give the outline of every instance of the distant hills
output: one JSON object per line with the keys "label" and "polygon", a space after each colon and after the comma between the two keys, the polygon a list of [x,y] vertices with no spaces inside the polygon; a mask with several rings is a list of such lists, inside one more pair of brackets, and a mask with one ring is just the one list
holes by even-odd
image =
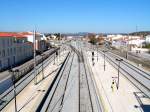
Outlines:
{"label": "distant hills", "polygon": [[[128,35],[136,36],[134,35],[141,36],[145,36],[150,35],[150,31],[141,31],[137,32],[128,33],[130,34]],[[73,36],[84,36],[88,34],[89,33],[91,32],[80,32],[76,33],[64,33],[60,35]],[[127,33],[93,33],[96,34],[100,34],[98,35],[103,34],[104,36],[109,35],[114,35],[119,34],[123,35],[127,35],[129,34]],[[51,34],[50,33],[44,33],[47,35]],[[53,34],[55,33],[51,33],[52,34]]]}
{"label": "distant hills", "polygon": [[145,36],[150,35],[150,31],[142,31],[138,32],[134,32],[129,34],[135,36],[135,35],[142,36],[140,35]]}

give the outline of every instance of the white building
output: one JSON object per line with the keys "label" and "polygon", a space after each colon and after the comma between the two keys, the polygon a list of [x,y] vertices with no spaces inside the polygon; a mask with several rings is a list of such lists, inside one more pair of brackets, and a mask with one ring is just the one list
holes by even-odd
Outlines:
{"label": "white building", "polygon": [[[36,35],[36,50],[40,51],[44,52],[43,51],[47,50],[46,39],[45,35],[37,32]],[[21,32],[23,33],[19,33],[25,36],[25,38],[26,36],[28,41],[33,43],[34,39],[33,32]]]}
{"label": "white building", "polygon": [[141,47],[142,45],[145,41],[146,40],[139,36],[129,36],[128,39],[128,44],[135,45],[138,47]]}
{"label": "white building", "polygon": [[147,35],[146,38],[146,43],[150,43],[150,35]]}
{"label": "white building", "polygon": [[16,33],[0,33],[0,70],[8,68],[12,66],[20,63],[29,59],[33,56],[33,45],[29,42],[28,42],[26,37],[20,34]]}
{"label": "white building", "polygon": [[112,45],[115,46],[119,47],[120,46],[125,46],[126,44],[138,46],[137,47],[143,46],[141,45],[145,42],[145,38],[144,40],[143,38],[139,36],[135,36],[121,35],[108,35],[107,38],[108,40],[112,41]]}

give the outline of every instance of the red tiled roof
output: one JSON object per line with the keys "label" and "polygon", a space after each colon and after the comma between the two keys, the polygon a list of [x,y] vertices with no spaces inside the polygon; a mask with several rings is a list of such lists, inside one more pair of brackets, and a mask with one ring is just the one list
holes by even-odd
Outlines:
{"label": "red tiled roof", "polygon": [[[18,33],[23,35],[25,36],[32,35],[33,35],[33,32],[20,32],[22,33]],[[40,36],[40,33],[36,32],[36,36]]]}
{"label": "red tiled roof", "polygon": [[0,37],[12,37],[21,38],[25,38],[27,37],[23,35],[18,33],[6,32],[0,32]]}
{"label": "red tiled roof", "polygon": [[10,37],[13,36],[9,33],[6,33],[0,32],[0,37]]}
{"label": "red tiled roof", "polygon": [[31,32],[22,32],[19,34],[26,35],[33,35],[33,33]]}

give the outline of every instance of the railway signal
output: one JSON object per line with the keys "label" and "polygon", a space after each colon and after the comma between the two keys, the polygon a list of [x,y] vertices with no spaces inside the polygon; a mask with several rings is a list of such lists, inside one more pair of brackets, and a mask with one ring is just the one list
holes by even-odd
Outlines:
{"label": "railway signal", "polygon": [[92,57],[94,57],[94,52],[92,50]]}
{"label": "railway signal", "polygon": [[94,51],[92,51],[92,61],[94,67]]}
{"label": "railway signal", "polygon": [[58,49],[56,52],[57,61],[58,63]]}

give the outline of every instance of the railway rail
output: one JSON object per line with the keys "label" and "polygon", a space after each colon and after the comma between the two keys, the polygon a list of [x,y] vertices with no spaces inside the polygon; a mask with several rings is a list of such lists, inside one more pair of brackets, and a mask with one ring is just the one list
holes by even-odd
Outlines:
{"label": "railway rail", "polygon": [[[62,101],[62,96],[65,92],[65,89],[64,88],[60,89],[61,86],[62,88],[61,83],[65,84],[63,85],[66,86],[67,81],[64,81],[63,83],[63,78],[67,79],[65,80],[69,79],[66,77],[69,77],[69,74],[67,74],[64,76],[63,77],[63,73],[68,72],[64,69],[67,67],[68,67],[67,70],[70,69],[70,66],[67,66],[70,61],[70,65],[72,60],[70,57],[71,54],[72,56],[71,52],[67,57],[63,64],[62,65],[60,69],[52,83],[45,95],[43,100],[41,102],[36,111],[39,112],[45,111],[44,112],[56,109],[57,101],[58,102]],[[60,103],[59,105],[57,107],[60,107]],[[58,95],[57,97],[54,95]],[[58,110],[59,112],[59,108],[57,108]],[[59,96],[58,94],[59,91]]]}
{"label": "railway rail", "polygon": [[[19,94],[29,83],[33,80],[35,76],[34,75],[34,70],[31,71],[22,78],[17,82],[15,83],[16,89],[16,94]],[[14,97],[13,89],[12,85],[9,89],[0,95],[0,112]],[[53,58],[55,54],[54,55],[55,52],[52,53],[54,54],[51,54],[51,56],[50,56],[43,62],[43,66],[45,67],[51,63],[53,62]],[[36,69],[39,71],[37,72],[36,73],[37,76],[42,70],[42,64],[38,64],[40,65],[37,65]]]}
{"label": "railway rail", "polygon": [[[123,60],[120,64],[120,71],[130,82],[142,92],[148,97],[150,98],[150,74],[146,72],[143,70],[142,70],[126,61],[127,60]],[[109,63],[117,69],[118,69],[118,61],[117,63],[116,59],[121,59],[121,57],[109,52],[105,53],[105,55]],[[102,55],[103,57],[104,53],[103,52],[99,50],[99,51]]]}
{"label": "railway rail", "polygon": [[[85,62],[82,50],[83,49],[79,50],[73,46],[70,46],[72,50],[65,62],[58,73],[56,78],[53,82],[46,94],[45,97],[37,109],[37,112],[70,112],[71,110],[75,112],[100,112],[102,111],[101,108],[99,101],[99,100],[93,86],[94,86],[89,72],[86,64],[85,63]],[[68,94],[72,94],[71,96],[74,94],[77,97],[74,99],[78,98],[78,101],[76,102],[73,100],[71,101],[72,98],[68,99]],[[74,83],[74,87],[76,88],[69,87],[72,85],[70,85],[73,79],[76,80],[78,86],[75,86],[76,84]],[[69,105],[74,107],[76,109],[70,108],[70,110],[69,111]],[[71,90],[69,89],[73,89],[74,93],[71,93]],[[66,102],[70,102],[71,103],[66,103]]]}

